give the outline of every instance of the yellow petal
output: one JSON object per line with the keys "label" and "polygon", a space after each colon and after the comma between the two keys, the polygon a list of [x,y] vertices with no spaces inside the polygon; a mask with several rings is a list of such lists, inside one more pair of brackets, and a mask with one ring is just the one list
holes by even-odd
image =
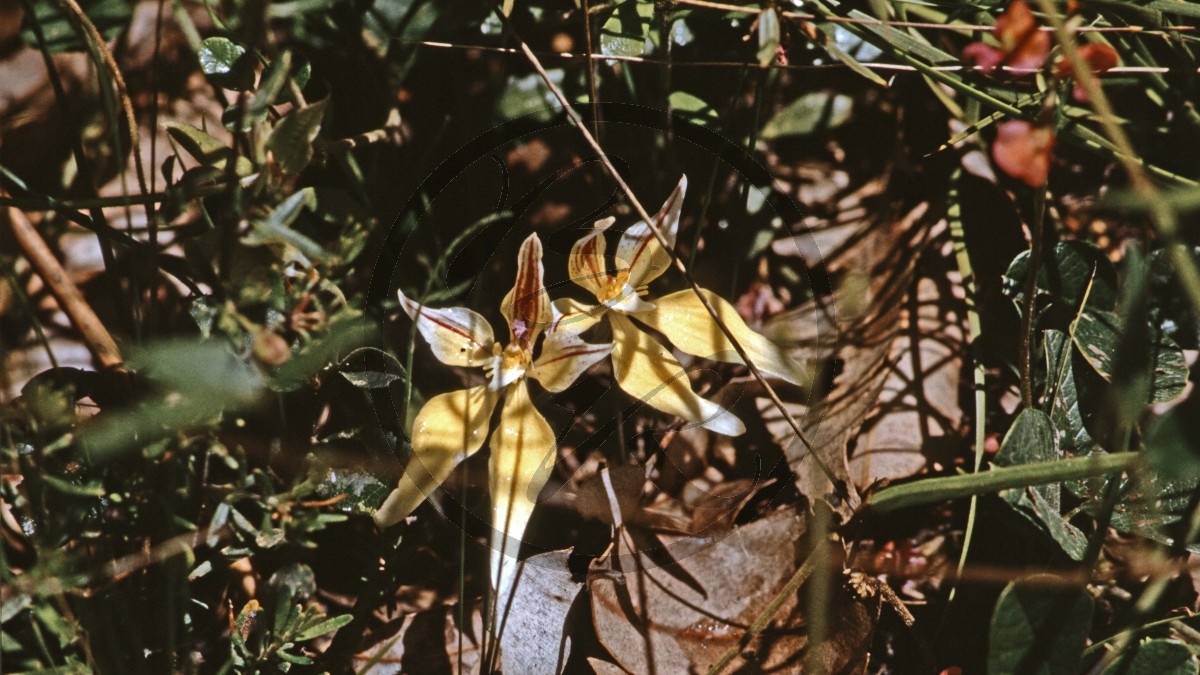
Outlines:
{"label": "yellow petal", "polygon": [[[655,299],[655,310],[639,314],[636,318],[662,333],[681,351],[707,359],[732,363],[743,363],[732,345],[692,290],[685,290]],[[812,373],[810,369],[790,357],[783,348],[748,327],[732,305],[712,292],[704,290],[704,294],[754,363],[763,372],[797,385],[806,386],[811,384]]]}
{"label": "yellow petal", "polygon": [[553,319],[550,332],[563,332],[578,335],[592,327],[608,309],[605,305],[586,305],[570,298],[559,298],[552,303]]}
{"label": "yellow petal", "polygon": [[483,366],[491,361],[494,338],[491,326],[483,316],[466,308],[451,308],[435,309],[421,305],[398,291],[398,295],[402,308],[417,324],[418,330],[431,347],[436,358],[451,366]]}
{"label": "yellow petal", "polygon": [[580,375],[610,354],[613,348],[612,343],[600,344],[593,344],[585,342],[571,331],[549,331],[542,343],[542,350],[529,375],[539,381],[547,390],[557,393],[566,390]]}
{"label": "yellow petal", "polygon": [[491,570],[493,587],[499,599],[506,596],[517,569],[517,554],[537,497],[547,480],[556,461],[556,440],[553,430],[532,403],[524,380],[509,388],[501,415],[500,426],[493,435],[490,444],[489,483],[492,505]]}
{"label": "yellow petal", "polygon": [[373,518],[380,527],[387,527],[406,517],[421,504],[434,489],[443,483],[457,465],[464,459],[478,451],[487,437],[490,418],[500,395],[485,385],[468,389],[454,391],[433,397],[426,402],[414,421],[411,441],[413,453],[396,489],[392,491]]}
{"label": "yellow petal", "polygon": [[593,232],[583,237],[573,245],[568,261],[569,273],[571,280],[598,297],[609,277],[606,271],[604,231],[613,224],[615,218],[609,217],[596,222]]}
{"label": "yellow petal", "polygon": [[615,345],[612,357],[615,377],[623,390],[659,410],[674,415],[718,433],[734,436],[744,433],[745,427],[738,418],[721,406],[699,396],[692,391],[687,372],[671,352],[621,314],[614,313],[609,316]]}
{"label": "yellow petal", "polygon": [[[665,272],[671,261],[671,251],[664,250],[645,222],[638,222],[623,232],[616,255],[618,268],[628,268],[628,283],[634,290],[641,287],[660,276]],[[681,210],[688,179],[684,175],[678,184],[659,211],[652,219],[673,249],[678,229]]]}
{"label": "yellow petal", "polygon": [[502,301],[501,310],[508,322],[513,340],[522,343],[526,348],[531,348],[540,332],[547,328],[552,318],[550,299],[543,282],[542,245],[536,233],[533,233],[523,242],[518,254],[518,262],[516,280],[513,288]]}

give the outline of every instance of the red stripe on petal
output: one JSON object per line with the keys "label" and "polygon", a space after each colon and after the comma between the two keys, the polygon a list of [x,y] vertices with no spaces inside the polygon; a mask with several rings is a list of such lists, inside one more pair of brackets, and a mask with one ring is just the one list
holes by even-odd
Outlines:
{"label": "red stripe on petal", "polygon": [[430,321],[443,328],[468,339],[475,344],[480,344],[469,331],[469,329],[461,325],[447,320],[431,312],[422,310],[420,314],[422,318]]}
{"label": "red stripe on petal", "polygon": [[528,345],[532,343],[537,333],[543,329],[549,313],[549,303],[543,284],[542,247],[539,239],[535,233],[525,240],[519,252],[517,279],[513,291],[513,322],[512,329],[514,336]]}
{"label": "red stripe on petal", "polygon": [[589,345],[585,348],[581,348],[574,351],[566,350],[561,354],[555,357],[538,364],[539,366],[543,366],[555,363],[565,359],[594,354],[605,353],[611,350],[611,346],[604,346],[600,348],[593,348],[595,345]]}

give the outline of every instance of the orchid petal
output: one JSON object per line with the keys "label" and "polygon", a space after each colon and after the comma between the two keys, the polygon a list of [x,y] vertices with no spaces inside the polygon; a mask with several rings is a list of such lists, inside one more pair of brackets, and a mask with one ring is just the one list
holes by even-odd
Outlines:
{"label": "orchid petal", "polygon": [[[743,363],[730,341],[720,329],[693,290],[685,290],[656,299],[654,311],[638,315],[637,319],[666,336],[674,346],[684,352],[707,359],[731,363]],[[748,327],[731,304],[710,291],[702,290],[706,299],[712,304],[721,320],[733,334],[748,356],[762,372],[801,386],[811,385],[812,371],[791,358],[783,348]]]}
{"label": "orchid petal", "polygon": [[655,308],[655,304],[645,300],[627,283],[621,291],[620,295],[615,298],[609,300],[603,304],[616,311],[628,314],[638,314],[650,311]]}
{"label": "orchid petal", "polygon": [[671,352],[621,314],[612,314],[610,319],[615,347],[612,357],[615,377],[623,390],[659,410],[674,415],[718,433],[734,436],[744,433],[745,428],[741,421],[722,406],[702,398],[692,391],[687,372]]}
{"label": "orchid petal", "polygon": [[[628,283],[634,288],[639,288],[662,275],[670,264],[672,251],[664,250],[646,222],[638,222],[626,230],[621,237],[616,256],[618,267],[628,267]],[[676,187],[657,214],[653,217],[653,221],[668,243],[673,249],[678,229],[682,205],[687,185],[687,177],[683,176]]]}
{"label": "orchid petal", "polygon": [[498,598],[505,598],[517,569],[516,560],[524,533],[539,493],[549,477],[555,461],[556,439],[552,428],[533,405],[525,382],[521,381],[510,389],[501,414],[500,426],[492,436],[490,443],[489,484],[491,494],[493,522],[491,565],[492,583]]}
{"label": "orchid petal", "polygon": [[456,307],[452,308],[435,309],[425,306],[405,296],[402,291],[397,291],[402,308],[417,324],[418,330],[441,362],[453,366],[483,366],[491,361],[494,338],[491,326],[483,316],[469,309]]}
{"label": "orchid petal", "polygon": [[593,327],[608,309],[604,304],[589,306],[570,298],[559,298],[552,303],[553,321],[549,332],[555,333],[560,332],[578,335]]}
{"label": "orchid petal", "polygon": [[586,343],[575,334],[567,331],[550,331],[543,340],[541,353],[530,372],[530,376],[538,380],[547,390],[557,393],[565,390],[583,373],[610,354],[613,349],[612,343],[600,344]]}
{"label": "orchid petal", "polygon": [[507,347],[495,357],[491,366],[491,381],[489,386],[494,390],[501,390],[524,376],[529,366],[527,351],[514,343]]}
{"label": "orchid petal", "polygon": [[414,420],[411,441],[413,454],[398,485],[389,495],[374,517],[376,523],[382,528],[398,522],[413,512],[436,487],[444,482],[457,464],[479,450],[487,436],[491,416],[500,396],[485,384],[468,389],[454,391],[436,396],[427,401]]}
{"label": "orchid petal", "polygon": [[501,311],[508,322],[513,340],[521,342],[525,347],[531,347],[536,340],[538,334],[548,326],[552,317],[549,297],[543,282],[542,245],[536,233],[529,236],[522,244],[519,253],[516,279],[513,289],[506,295],[501,304]]}
{"label": "orchid petal", "polygon": [[604,232],[615,222],[615,218],[609,217],[596,222],[593,231],[576,242],[573,246],[568,259],[568,269],[571,280],[599,298],[601,292],[609,277],[606,271],[605,251],[606,247]]}

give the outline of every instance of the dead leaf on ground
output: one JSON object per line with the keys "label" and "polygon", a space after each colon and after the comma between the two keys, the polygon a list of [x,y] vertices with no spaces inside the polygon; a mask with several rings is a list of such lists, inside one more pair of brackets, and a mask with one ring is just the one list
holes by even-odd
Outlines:
{"label": "dead leaf on ground", "polygon": [[354,670],[360,673],[365,667],[371,675],[397,675],[401,673],[433,673],[464,674],[480,672],[482,653],[481,639],[485,632],[479,605],[473,602],[466,618],[470,628],[461,632],[461,648],[457,605],[441,605],[424,611],[402,615],[391,621],[383,633],[376,638],[374,647],[354,656]]}
{"label": "dead leaf on ground", "polygon": [[949,461],[968,446],[960,432],[965,422],[960,404],[966,341],[962,309],[962,290],[957,273],[940,270],[941,277],[918,276],[903,304],[899,334],[895,340],[888,360],[892,365],[878,396],[875,408],[864,422],[849,454],[849,476],[860,489],[880,479],[894,479],[915,475],[933,461]]}
{"label": "dead leaf on ground", "polygon": [[532,675],[560,673],[570,654],[571,644],[569,622],[583,583],[574,581],[568,567],[569,549],[534,556],[523,562],[511,604],[504,609],[507,613],[501,638],[503,668],[505,672]]}
{"label": "dead leaf on ground", "polygon": [[[902,216],[897,216],[883,178],[872,181],[837,204],[839,212],[860,206],[863,217],[856,221],[837,220],[803,223],[804,230],[793,237],[798,251],[819,257],[803,257],[810,267],[819,266],[838,284],[832,298],[819,298],[768,321],[762,331],[778,343],[790,346],[793,356],[803,361],[826,364],[826,376],[832,383],[827,392],[813,392],[811,403],[787,401],[789,412],[801,423],[816,454],[837,478],[848,483],[851,500],[838,499],[832,483],[808,456],[808,451],[769,399],[760,396],[756,403],[773,438],[782,447],[797,476],[797,486],[807,497],[828,502],[843,519],[857,507],[859,491],[876,478],[850,473],[847,450],[878,401],[894,367],[895,342],[901,336],[904,302],[912,287],[915,264],[932,236],[927,204],[919,204]],[[825,238],[829,228],[837,233]]]}
{"label": "dead leaf on ground", "polygon": [[[666,567],[646,567],[644,557],[620,555],[614,563],[623,570],[594,570],[588,584],[597,636],[619,666],[632,673],[668,673],[705,672],[741,638],[799,566],[798,556],[805,523],[796,513],[783,511],[735,530],[726,538],[708,545]],[[767,628],[731,665],[730,673],[746,666],[763,672],[798,672],[805,657],[807,638],[798,597],[790,597]],[[879,607],[865,606],[836,591],[827,624],[831,639],[822,645],[819,655],[829,672],[862,672]],[[701,581],[698,589],[680,580],[680,575]]]}

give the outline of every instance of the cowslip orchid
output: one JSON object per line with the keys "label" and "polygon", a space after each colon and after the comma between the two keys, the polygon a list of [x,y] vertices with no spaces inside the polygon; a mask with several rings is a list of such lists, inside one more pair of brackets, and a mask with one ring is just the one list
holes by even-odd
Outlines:
{"label": "cowslip orchid", "polygon": [[[721,406],[697,395],[691,388],[687,371],[671,352],[642,327],[659,332],[682,352],[711,360],[734,363],[744,363],[694,291],[689,289],[650,299],[647,285],[662,275],[671,264],[671,251],[663,247],[645,221],[634,224],[620,236],[612,273],[607,270],[605,232],[616,220],[610,217],[596,222],[593,231],[574,244],[568,261],[571,279],[592,294],[600,304],[590,307],[566,298],[554,301],[556,324],[561,331],[582,332],[605,315],[613,333],[612,365],[616,381],[623,390],[659,410],[725,435],[739,435],[746,430],[741,421]],[[802,386],[811,381],[809,369],[792,359],[777,345],[748,327],[731,304],[708,290],[701,291],[750,358],[763,373]],[[685,175],[654,217],[653,222],[672,248],[676,239],[687,182]]]}
{"label": "cowslip orchid", "polygon": [[[461,462],[482,448],[495,406],[503,404],[499,424],[490,437],[489,483],[493,519],[492,556],[492,583],[498,594],[508,587],[516,571],[516,564],[503,565],[505,556],[515,559],[536,498],[555,462],[556,438],[551,426],[532,404],[526,381],[531,377],[552,393],[564,391],[579,375],[611,353],[612,344],[589,344],[580,339],[577,330],[562,330],[552,319],[551,303],[543,283],[542,246],[536,234],[529,236],[520,247],[515,285],[502,301],[500,310],[508,324],[509,339],[505,344],[497,341],[487,320],[475,311],[460,307],[437,309],[426,307],[400,293],[399,301],[438,360],[450,366],[483,368],[488,378],[484,384],[435,396],[427,401],[415,418],[410,438],[413,454],[399,483],[375,514],[376,523],[385,528],[408,516]],[[534,358],[540,336],[540,350]]]}

